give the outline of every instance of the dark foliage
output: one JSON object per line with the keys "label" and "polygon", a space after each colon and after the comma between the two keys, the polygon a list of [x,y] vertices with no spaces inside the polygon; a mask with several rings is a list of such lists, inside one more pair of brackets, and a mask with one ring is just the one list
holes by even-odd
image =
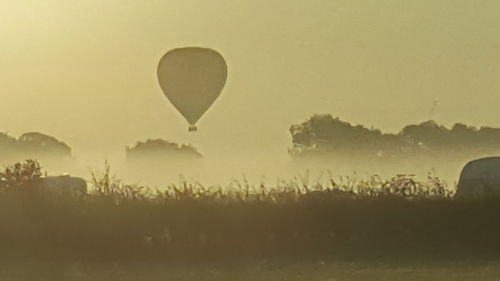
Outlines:
{"label": "dark foliage", "polygon": [[18,188],[22,188],[33,183],[39,179],[42,175],[42,170],[39,163],[33,160],[27,160],[24,162],[20,162],[6,168],[2,171],[0,171],[0,191],[4,192],[6,191],[13,190]]}
{"label": "dark foliage", "polygon": [[160,139],[150,139],[143,142],[137,142],[134,146],[126,147],[126,156],[128,161],[133,162],[137,162],[154,160],[159,161],[167,161],[179,159],[187,159],[191,160],[200,159],[202,156],[193,146],[189,145],[180,145],[175,143]]}
{"label": "dark foliage", "polygon": [[0,257],[10,259],[18,257],[107,261],[164,259],[172,263],[199,262],[204,261],[257,259],[275,257],[327,257],[346,258],[416,256],[497,255],[500,245],[497,238],[500,233],[500,212],[498,202],[489,200],[463,201],[454,200],[437,178],[429,177],[427,182],[416,181],[411,177],[401,175],[385,181],[375,177],[367,180],[340,182],[332,180],[328,186],[311,185],[306,182],[284,182],[273,188],[249,185],[245,180],[225,188],[209,187],[185,182],[155,192],[147,188],[124,184],[109,176],[109,165],[104,175],[93,177],[94,191],[84,200],[38,197],[25,190],[20,189],[3,193],[0,197]]}
{"label": "dark foliage", "polygon": [[63,142],[58,140],[55,138],[44,134],[32,132],[24,134],[17,139],[4,133],[0,133],[0,162],[5,163],[27,159],[37,159],[46,161],[50,159],[67,159],[72,157],[71,148]]}
{"label": "dark foliage", "polygon": [[457,123],[450,129],[439,125],[433,121],[429,121],[416,125],[409,125],[405,127],[397,134],[386,134],[377,129],[370,129],[359,125],[355,126],[328,115],[315,115],[305,122],[301,124],[291,126],[290,130],[292,137],[293,145],[292,154],[296,156],[304,155],[320,155],[335,156],[356,155],[368,158],[378,158],[386,160],[395,159],[405,159],[417,157],[435,157],[454,156],[460,158],[469,158],[479,155],[500,154],[500,129],[487,127],[476,128]]}

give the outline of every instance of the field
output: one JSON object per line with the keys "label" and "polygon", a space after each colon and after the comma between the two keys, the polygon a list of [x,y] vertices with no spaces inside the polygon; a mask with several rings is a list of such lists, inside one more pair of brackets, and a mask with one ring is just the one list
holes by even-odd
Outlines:
{"label": "field", "polygon": [[262,260],[249,263],[216,263],[197,265],[172,266],[167,263],[134,263],[130,264],[108,263],[95,263],[91,264],[79,263],[25,262],[21,264],[11,263],[0,266],[0,280],[7,281],[96,281],[100,280],[115,281],[194,281],[252,281],[256,280],[267,281],[369,281],[385,281],[389,280],[402,281],[468,281],[499,280],[500,272],[500,262],[469,260],[463,261],[443,261],[389,262],[372,261],[368,262],[348,262],[313,260],[303,261],[289,261],[271,262]]}
{"label": "field", "polygon": [[500,246],[500,206],[498,200],[455,200],[451,189],[432,174],[422,181],[406,174],[383,180],[375,176],[367,179],[346,178],[329,179],[327,183],[311,183],[305,178],[277,182],[276,186],[252,185],[244,179],[223,187],[206,187],[198,183],[183,182],[156,190],[145,187],[125,184],[110,175],[109,167],[101,174],[92,174],[89,195],[45,194],[30,177],[36,169],[29,162],[20,169],[31,173],[2,186],[0,197],[0,263],[3,267],[1,280],[30,280],[28,274],[48,275],[47,280],[140,280],[145,276],[150,280],[163,280],[167,273],[174,280],[255,280],[255,273],[262,280],[388,280],[436,280],[445,275],[451,280],[459,280],[459,276],[477,276],[500,273],[496,262]]}

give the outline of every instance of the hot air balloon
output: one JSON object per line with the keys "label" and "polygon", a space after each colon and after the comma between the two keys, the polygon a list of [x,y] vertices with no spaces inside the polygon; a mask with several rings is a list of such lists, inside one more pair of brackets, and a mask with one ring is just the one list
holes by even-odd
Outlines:
{"label": "hot air balloon", "polygon": [[227,65],[223,57],[216,51],[208,48],[194,47],[187,47],[183,48],[179,48],[168,51],[161,59],[158,66],[157,73],[160,85],[165,95],[173,105],[185,118],[189,122],[189,132],[197,130],[196,123],[215,101],[219,96],[227,80]]}

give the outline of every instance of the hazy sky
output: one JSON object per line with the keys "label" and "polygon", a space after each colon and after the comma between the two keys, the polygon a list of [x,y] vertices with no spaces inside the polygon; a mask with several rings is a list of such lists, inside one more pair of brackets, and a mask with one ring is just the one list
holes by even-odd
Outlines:
{"label": "hazy sky", "polygon": [[[290,142],[288,130],[290,124],[304,121],[314,113],[331,113],[345,120],[395,132],[405,125],[427,120],[434,99],[438,102],[434,116],[441,123],[465,122],[476,125],[500,126],[500,1],[460,0],[309,0],[209,0],[73,0],[0,0],[0,129],[16,136],[26,131],[40,131],[60,138],[73,147],[77,156],[92,150],[97,153],[122,152],[124,146],[148,138],[159,138],[192,143],[206,154],[219,155],[237,150],[260,151],[285,154]],[[188,134],[186,122],[164,97],[156,78],[156,66],[162,55],[171,48],[193,45],[214,48],[225,56],[229,69],[228,83],[221,96],[198,124],[200,129],[196,134]]]}

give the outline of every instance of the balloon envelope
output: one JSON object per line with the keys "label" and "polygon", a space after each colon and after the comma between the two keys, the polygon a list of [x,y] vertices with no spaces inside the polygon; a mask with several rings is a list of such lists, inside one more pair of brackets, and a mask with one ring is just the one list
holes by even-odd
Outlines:
{"label": "balloon envelope", "polygon": [[190,131],[196,130],[195,124],[219,96],[226,82],[227,76],[227,65],[223,57],[217,52],[211,49],[195,47],[182,48],[174,49],[166,53],[159,62],[157,73],[160,85],[166,96],[169,100],[185,118],[191,126]]}

